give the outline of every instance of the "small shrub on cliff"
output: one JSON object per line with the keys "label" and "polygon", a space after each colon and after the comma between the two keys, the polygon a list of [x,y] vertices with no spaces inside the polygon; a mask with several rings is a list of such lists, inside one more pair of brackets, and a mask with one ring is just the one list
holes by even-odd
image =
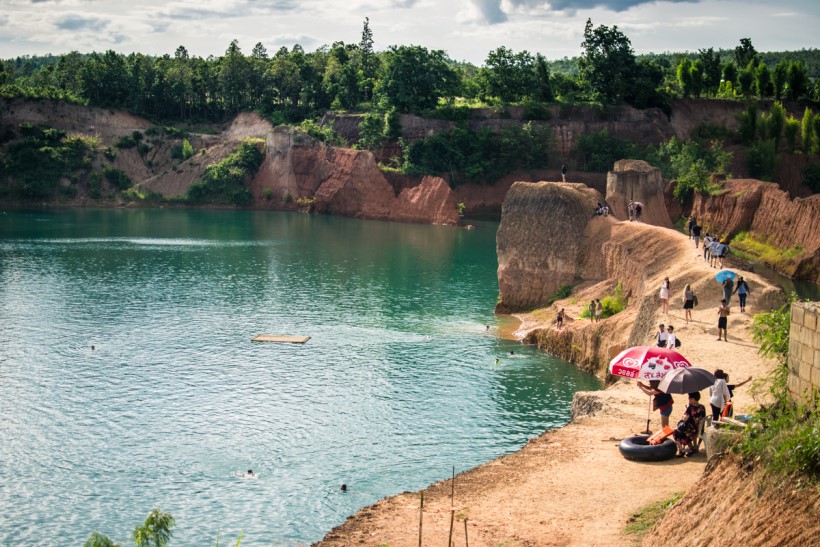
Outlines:
{"label": "small shrub on cliff", "polygon": [[789,266],[797,259],[801,258],[805,253],[805,249],[799,244],[783,249],[778,248],[768,243],[766,240],[760,239],[749,233],[744,231],[739,233],[732,239],[731,244],[732,252],[746,259],[758,260],[777,270],[787,270]]}
{"label": "small shrub on cliff", "polygon": [[[619,282],[613,294],[608,295],[601,299],[602,309],[601,318],[605,319],[614,315],[622,311],[626,308],[626,300],[624,297],[622,284]],[[579,316],[582,318],[590,318],[590,312],[586,306]]]}
{"label": "small shrub on cliff", "polygon": [[257,172],[264,156],[259,146],[265,141],[248,139],[241,143],[235,151],[220,162],[210,165],[206,169],[201,183],[194,184],[190,188],[187,195],[188,201],[193,204],[214,203],[224,203],[242,206],[250,204],[252,200],[251,192],[245,187],[245,178]]}

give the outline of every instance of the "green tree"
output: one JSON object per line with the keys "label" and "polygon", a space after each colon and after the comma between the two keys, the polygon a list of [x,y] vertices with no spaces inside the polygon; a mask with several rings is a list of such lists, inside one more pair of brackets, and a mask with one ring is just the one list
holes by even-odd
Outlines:
{"label": "green tree", "polygon": [[441,97],[450,100],[458,93],[460,86],[460,76],[449,66],[447,54],[440,50],[429,51],[422,46],[391,46],[385,54],[385,62],[384,75],[377,85],[376,92],[384,96],[388,104],[395,107],[402,113],[434,107]]}
{"label": "green tree", "polygon": [[248,62],[238,45],[238,41],[235,39],[230,42],[229,46],[221,60],[218,78],[220,87],[220,94],[226,109],[229,113],[237,113],[245,104],[245,94],[248,75]]}
{"label": "green tree", "polygon": [[781,103],[776,101],[775,100],[770,110],[766,121],[766,125],[769,138],[773,139],[775,144],[775,149],[779,148],[780,141],[783,135],[784,128],[786,124],[786,112]]}
{"label": "green tree", "polygon": [[800,121],[796,119],[791,115],[786,121],[784,129],[784,135],[787,148],[786,152],[792,153],[796,151],[799,145],[798,143],[798,139],[800,135],[801,127]]}
{"label": "green tree", "polygon": [[786,89],[786,85],[788,80],[789,61],[783,60],[776,65],[774,70],[772,79],[774,91],[774,95],[777,100],[781,99]]}
{"label": "green tree", "polygon": [[754,93],[755,75],[755,70],[751,63],[747,67],[741,70],[738,76],[738,82],[741,93],[746,97],[750,97]]}
{"label": "green tree", "polygon": [[730,62],[725,65],[724,64],[722,73],[724,82],[731,82],[733,85],[737,83],[738,79],[738,73],[737,66],[732,62]]}
{"label": "green tree", "polygon": [[740,45],[735,47],[733,54],[735,63],[740,67],[746,67],[750,65],[755,69],[759,61],[759,57],[758,53],[752,44],[751,39],[749,38],[740,38]]}
{"label": "green tree", "polygon": [[773,86],[771,80],[771,73],[766,64],[762,62],[757,67],[755,73],[756,87],[758,96],[762,97],[768,97],[773,95]]}
{"label": "green tree", "polygon": [[132,539],[136,547],[163,547],[169,542],[173,534],[172,530],[175,524],[175,520],[171,514],[164,512],[157,508],[150,512],[143,524],[135,529],[132,534]]}
{"label": "green tree", "polygon": [[810,84],[808,76],[807,67],[805,63],[801,61],[796,62],[792,61],[789,66],[787,77],[787,97],[792,100],[797,100],[808,92]]}
{"label": "green tree", "polygon": [[489,53],[484,66],[479,71],[478,77],[482,95],[485,99],[497,96],[504,103],[519,101],[531,94],[535,84],[534,58],[526,51],[516,53],[503,46]]}
{"label": "green tree", "polygon": [[89,536],[89,537],[84,544],[84,547],[120,547],[120,545],[116,543],[107,536],[96,531]]}
{"label": "green tree", "polygon": [[678,84],[680,85],[681,91],[684,97],[688,97],[693,95],[693,84],[692,63],[689,58],[683,57],[680,61],[677,67],[676,73]]}
{"label": "green tree", "polygon": [[811,153],[814,147],[815,139],[814,119],[815,115],[809,107],[805,107],[804,114],[801,123],[803,151],[807,155]]}
{"label": "green tree", "polygon": [[370,101],[373,95],[373,91],[376,80],[379,61],[374,51],[374,47],[373,34],[369,25],[369,18],[366,17],[364,22],[358,51],[359,55],[360,75],[360,80],[359,84],[365,101]]}
{"label": "green tree", "polygon": [[551,75],[549,66],[544,56],[538,53],[535,59],[535,88],[532,97],[539,101],[548,102],[554,100],[554,94],[552,86]]}
{"label": "green tree", "polygon": [[619,99],[623,99],[627,94],[631,81],[636,71],[636,59],[629,39],[618,30],[617,26],[610,28],[603,25],[593,29],[592,19],[588,19],[584,30],[584,40],[580,46],[585,49],[578,61],[581,78],[593,97],[604,102],[612,102]]}
{"label": "green tree", "polygon": [[699,50],[698,60],[701,62],[703,77],[703,87],[705,92],[710,95],[715,95],[720,84],[721,74],[721,67],[719,54],[715,52],[713,48]]}

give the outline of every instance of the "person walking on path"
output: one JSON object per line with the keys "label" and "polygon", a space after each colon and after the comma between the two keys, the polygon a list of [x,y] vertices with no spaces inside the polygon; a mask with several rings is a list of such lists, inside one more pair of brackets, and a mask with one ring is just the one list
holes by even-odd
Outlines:
{"label": "person walking on path", "polygon": [[723,299],[727,304],[730,303],[730,299],[733,292],[734,286],[734,282],[731,277],[727,276],[724,280],[722,284],[723,290]]}
{"label": "person walking on path", "polygon": [[562,178],[562,182],[566,183],[567,182],[566,178],[567,172],[567,168],[566,164],[562,164],[561,170]]}
{"label": "person walking on path", "polygon": [[692,310],[695,304],[696,296],[695,292],[691,289],[691,285],[687,284],[685,288],[684,295],[684,299],[683,308],[685,311],[685,317],[687,326],[692,319]]}
{"label": "person walking on path", "polygon": [[736,288],[733,290],[738,294],[740,309],[741,313],[745,313],[746,301],[747,297],[750,292],[748,285],[744,278],[740,276],[737,283]]}
{"label": "person walking on path", "polygon": [[728,316],[730,312],[728,304],[725,299],[721,300],[721,305],[718,310],[718,336],[717,340],[720,341],[721,339],[721,331],[723,331],[723,340],[728,342],[727,335],[727,330]]}
{"label": "person walking on path", "polygon": [[717,369],[714,373],[716,380],[714,385],[710,387],[710,404],[712,411],[713,421],[719,421],[724,407],[729,400],[730,396],[727,383],[726,382],[726,375],[722,369]]}
{"label": "person walking on path", "polygon": [[688,235],[689,239],[693,239],[693,230],[696,223],[695,218],[694,216],[690,216],[688,220],[687,226],[688,230]]}
{"label": "person walking on path", "polygon": [[696,224],[695,225],[692,230],[694,240],[695,244],[695,248],[698,249],[700,237],[701,236],[702,228],[700,225]]}
{"label": "person walking on path", "polygon": [[656,343],[658,347],[666,347],[666,343],[668,338],[668,334],[663,323],[661,323],[658,328],[658,331],[655,333]]}
{"label": "person walking on path", "polygon": [[659,292],[659,296],[663,303],[663,308],[662,312],[667,315],[669,311],[669,296],[671,287],[668,276],[666,277],[663,282]]}
{"label": "person walking on path", "polygon": [[709,260],[710,256],[710,251],[713,240],[712,236],[707,232],[703,240],[703,260]]}
{"label": "person walking on path", "polygon": [[716,237],[710,245],[710,266],[714,268],[718,260],[719,256],[723,245]]}

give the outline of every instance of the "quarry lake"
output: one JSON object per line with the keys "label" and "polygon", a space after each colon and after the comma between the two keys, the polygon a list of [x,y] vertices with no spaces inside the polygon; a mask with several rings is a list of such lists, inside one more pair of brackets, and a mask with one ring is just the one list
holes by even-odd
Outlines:
{"label": "quarry lake", "polygon": [[[132,531],[155,506],[174,515],[176,523],[172,545],[234,544],[242,532],[242,545],[292,545],[315,541],[353,512],[388,495],[425,486],[519,448],[530,438],[567,422],[573,392],[601,388],[601,382],[554,358],[498,336],[495,223],[478,221],[476,230],[356,220],[286,213],[231,211],[69,209],[53,211],[0,211],[0,521],[0,545],[81,545],[95,529],[126,545]],[[261,333],[311,336],[306,344],[251,343],[251,337]]]}

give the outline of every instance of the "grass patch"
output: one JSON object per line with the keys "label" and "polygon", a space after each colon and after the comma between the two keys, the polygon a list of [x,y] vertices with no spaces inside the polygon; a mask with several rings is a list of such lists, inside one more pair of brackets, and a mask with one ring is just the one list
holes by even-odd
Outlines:
{"label": "grass patch", "polygon": [[[626,300],[624,297],[622,284],[619,282],[615,290],[612,294],[608,295],[601,299],[602,308],[601,319],[605,319],[614,315],[626,308]],[[582,318],[590,318],[590,311],[588,306],[585,306],[579,317]]]}
{"label": "grass patch", "polygon": [[684,494],[682,491],[674,494],[668,499],[646,505],[629,517],[625,530],[627,534],[634,536],[636,543],[640,543],[643,538],[652,527],[663,518],[665,512],[681,500]]}
{"label": "grass patch", "polygon": [[782,269],[804,255],[805,251],[803,247],[797,244],[791,247],[784,249],[778,248],[768,243],[766,240],[744,231],[737,234],[731,241],[730,245],[732,251],[742,258],[749,260],[755,260],[760,261],[776,269]]}

